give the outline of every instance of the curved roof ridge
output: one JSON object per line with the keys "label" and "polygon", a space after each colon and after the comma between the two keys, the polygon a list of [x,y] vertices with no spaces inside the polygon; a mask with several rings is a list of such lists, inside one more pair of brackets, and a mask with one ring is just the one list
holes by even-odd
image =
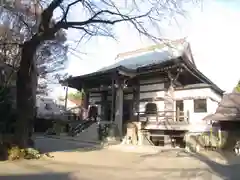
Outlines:
{"label": "curved roof ridge", "polygon": [[161,49],[162,49],[169,46],[171,48],[177,48],[174,46],[179,45],[185,45],[185,43],[188,44],[188,41],[187,43],[186,38],[183,38],[174,40],[167,39],[163,39],[161,43],[156,44],[141,48],[134,50],[121,53],[118,54],[115,59],[122,59],[129,58],[142,55],[146,53]]}

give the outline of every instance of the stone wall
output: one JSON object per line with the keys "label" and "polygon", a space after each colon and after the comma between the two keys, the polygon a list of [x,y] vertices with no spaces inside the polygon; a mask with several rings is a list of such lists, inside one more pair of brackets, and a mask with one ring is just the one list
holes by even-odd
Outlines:
{"label": "stone wall", "polygon": [[237,141],[240,140],[240,132],[236,131],[221,131],[220,135],[218,132],[212,132],[194,133],[190,132],[185,135],[186,147],[188,150],[195,151],[203,150],[206,147],[214,147],[220,149],[228,150],[232,151]]}

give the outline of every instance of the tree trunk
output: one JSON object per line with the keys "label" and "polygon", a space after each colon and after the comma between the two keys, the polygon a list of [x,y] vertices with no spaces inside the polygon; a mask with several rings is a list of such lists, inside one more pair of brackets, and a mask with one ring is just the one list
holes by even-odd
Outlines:
{"label": "tree trunk", "polygon": [[31,133],[33,129],[35,113],[36,109],[36,100],[37,78],[37,70],[36,66],[35,57],[36,50],[40,43],[40,41],[36,40],[33,38],[30,40],[25,42],[23,45],[21,53],[21,57],[20,68],[17,75],[17,84],[16,82],[17,90],[17,117],[16,128],[15,132],[17,144],[21,147],[27,147],[28,145],[29,136],[31,136]]}

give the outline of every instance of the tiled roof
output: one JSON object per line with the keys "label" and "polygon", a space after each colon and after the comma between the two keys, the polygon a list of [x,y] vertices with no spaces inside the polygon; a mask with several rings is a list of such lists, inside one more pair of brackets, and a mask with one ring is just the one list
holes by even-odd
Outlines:
{"label": "tiled roof", "polygon": [[79,81],[77,86],[73,84],[81,79],[85,79],[89,77],[98,77],[99,75],[111,73],[112,71],[119,70],[127,71],[132,72],[137,72],[134,70],[139,70],[139,68],[144,67],[152,66],[164,63],[164,62],[176,59],[183,56],[183,60],[187,68],[195,74],[207,84],[208,84],[215,88],[216,91],[221,94],[224,92],[216,85],[199,71],[196,67],[194,60],[192,56],[191,49],[189,43],[184,39],[180,39],[174,41],[166,40],[162,43],[133,51],[122,53],[117,56],[116,60],[120,60],[114,64],[110,65],[92,73],[70,78],[67,80],[69,85],[72,84],[71,87],[76,86],[80,87]]}
{"label": "tiled roof", "polygon": [[185,40],[181,39],[180,40],[172,41],[167,41],[163,43],[136,50],[123,53],[117,55],[116,60],[120,59],[120,61],[112,65],[103,68],[98,71],[106,71],[117,67],[122,66],[129,69],[135,69],[146,66],[151,65],[157,64],[176,58],[181,56],[185,50],[188,44]]}
{"label": "tiled roof", "polygon": [[232,93],[225,94],[222,99],[217,108],[215,113],[207,116],[202,120],[224,121],[240,121],[240,108],[239,110],[240,104],[240,93],[235,90],[235,87]]}
{"label": "tiled roof", "polygon": [[175,46],[177,45],[186,43],[186,40],[184,39],[180,39],[176,40],[166,40],[160,44],[153,45],[146,47],[131,51],[120,53],[117,55],[116,59],[122,58],[126,58],[130,56],[139,55],[139,54],[148,52],[153,51],[159,49],[161,49],[167,46]]}

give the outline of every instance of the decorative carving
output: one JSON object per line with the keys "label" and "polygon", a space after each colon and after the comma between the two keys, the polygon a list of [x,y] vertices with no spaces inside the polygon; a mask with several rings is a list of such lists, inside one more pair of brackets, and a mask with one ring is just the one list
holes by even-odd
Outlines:
{"label": "decorative carving", "polygon": [[182,71],[181,69],[178,69],[177,74],[174,76],[169,70],[168,73],[168,78],[170,82],[170,87],[175,85],[177,80],[178,79],[180,74]]}

